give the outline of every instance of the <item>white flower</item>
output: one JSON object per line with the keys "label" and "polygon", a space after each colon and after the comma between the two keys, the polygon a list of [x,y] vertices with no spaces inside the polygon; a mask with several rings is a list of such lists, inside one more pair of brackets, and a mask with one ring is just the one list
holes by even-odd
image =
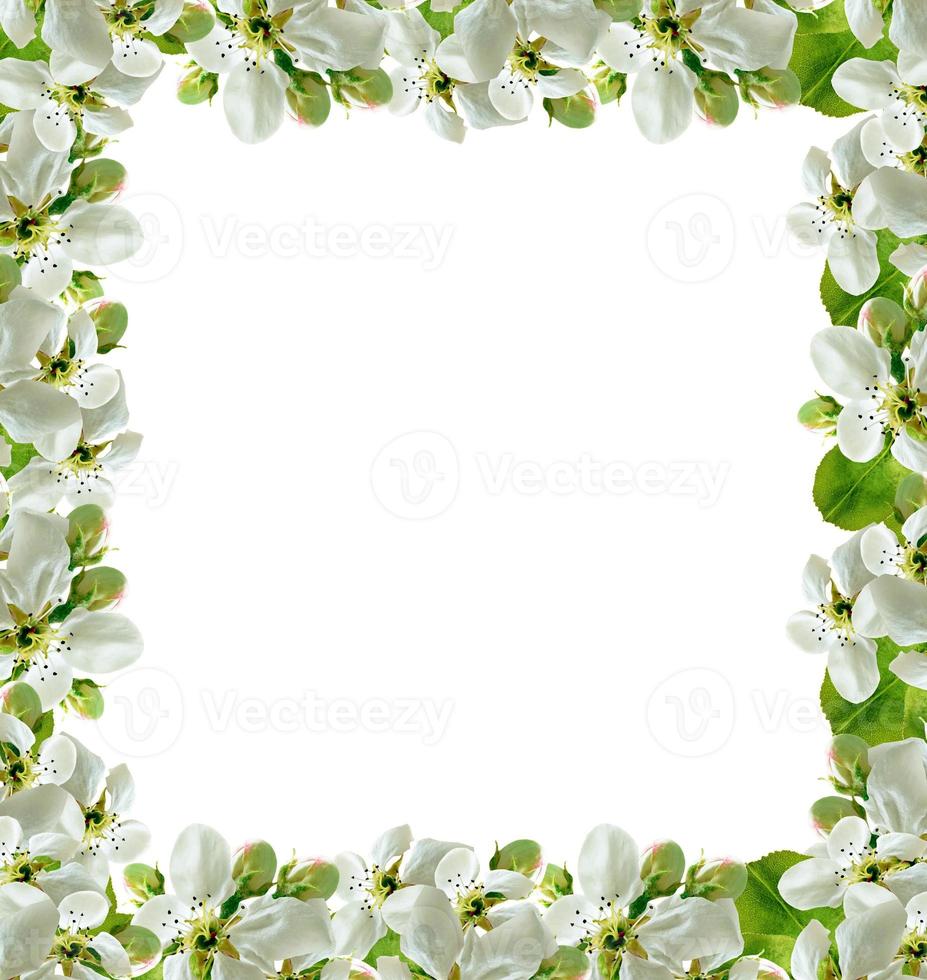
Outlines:
{"label": "white flower", "polygon": [[70,692],[74,669],[94,673],[110,673],[132,664],[142,653],[142,640],[137,628],[121,614],[77,608],[58,623],[50,620],[50,614],[68,598],[71,580],[70,553],[65,536],[66,523],[61,517],[25,511],[17,515],[6,569],[0,573],[0,673],[7,675],[17,670],[17,677],[36,689],[45,711],[55,706]]}
{"label": "white flower", "polygon": [[233,903],[232,911],[222,907],[236,892],[231,876],[233,867],[230,846],[215,830],[195,824],[180,833],[170,858],[170,881],[174,893],[156,896],[144,904],[132,921],[156,933],[165,949],[170,946],[173,952],[164,960],[165,975],[176,977],[206,974],[209,969],[214,980],[261,980],[274,972],[274,962],[297,957],[324,944],[329,933],[328,914],[322,901],[305,903],[289,897],[275,899],[269,894],[248,904]]}
{"label": "white flower", "polygon": [[826,250],[829,266],[838,284],[849,293],[860,294],[870,288],[878,278],[879,270],[875,233],[857,216],[855,198],[861,184],[875,169],[864,155],[860,144],[863,122],[835,142],[830,155],[815,146],[806,155],[802,171],[805,188],[815,199],[815,203],[799,204],[790,210],[787,220],[790,232],[803,244],[823,246]]}
{"label": "white flower", "polygon": [[72,774],[75,763],[75,752],[72,744],[64,735],[54,735],[45,740],[38,749],[34,749],[35,735],[22,721],[7,713],[0,713],[0,792],[5,797],[35,786],[46,785],[60,785],[66,782]]}
{"label": "white flower", "polygon": [[[59,921],[59,913],[55,903],[40,890],[24,883],[16,882],[0,886],[0,976],[7,978],[16,977],[36,969],[43,963],[54,941]],[[27,942],[21,941],[24,936],[29,938]]]}
{"label": "white flower", "polygon": [[[892,7],[891,22],[889,35],[896,47],[921,55],[927,55],[927,14],[921,0],[895,0]],[[866,48],[871,48],[882,38],[884,30],[884,4],[878,4],[870,0],[846,0],[845,11],[852,32]]]}
{"label": "white flower", "polygon": [[841,64],[834,73],[832,83],[837,94],[850,104],[866,110],[878,110],[884,132],[896,150],[903,152],[914,150],[923,140],[927,126],[927,106],[921,86],[927,84],[927,60],[903,52],[899,54],[897,67],[892,61],[875,61],[856,57]]}
{"label": "white flower", "polygon": [[804,594],[813,609],[797,613],[790,618],[787,627],[788,636],[805,652],[825,652],[828,657],[828,673],[841,696],[855,704],[865,701],[879,685],[879,674],[875,645],[868,633],[860,634],[859,623],[854,620],[855,605],[860,592],[873,579],[873,573],[866,567],[861,554],[862,531],[834,550],[830,565],[823,557],[812,555],[805,566],[802,579]]}
{"label": "white flower", "polygon": [[664,143],[679,137],[691,123],[697,75],[683,62],[684,52],[704,64],[727,71],[750,70],[788,63],[795,29],[794,15],[743,8],[721,0],[706,3],[696,17],[692,15],[698,8],[688,0],[669,1],[666,5],[668,14],[654,14],[646,3],[634,22],[614,22],[599,47],[599,56],[614,70],[633,75],[631,98],[634,116],[643,135],[654,143]]}
{"label": "white flower", "polygon": [[902,356],[905,377],[899,382],[892,376],[890,352],[878,346],[863,332],[843,327],[828,327],[816,334],[811,343],[811,357],[816,369],[829,387],[846,400],[837,422],[837,440],[841,451],[850,461],[865,462],[874,458],[883,450],[887,437],[891,438],[891,453],[903,466],[916,471],[927,471],[927,414],[922,403],[922,392],[927,392],[927,335],[922,331],[916,333]]}
{"label": "white flower", "polygon": [[36,22],[33,10],[22,0],[0,0],[0,26],[5,34],[18,48],[22,48],[30,42],[35,36]]}
{"label": "white flower", "polygon": [[702,898],[671,898],[659,903],[649,903],[642,913],[631,914],[631,907],[643,893],[640,852],[634,840],[620,828],[603,824],[592,830],[583,844],[577,864],[578,893],[557,899],[544,914],[544,921],[561,945],[583,944],[593,961],[602,956],[612,965],[620,962],[622,971],[633,968],[641,952],[664,969],[684,973],[682,962],[722,955],[723,961],[739,954],[743,947],[732,902],[725,900],[714,903]]}
{"label": "white flower", "polygon": [[[895,896],[883,889],[869,885],[854,891],[854,900],[847,909],[847,921],[837,929],[837,940],[843,977],[856,978],[891,969],[891,975],[900,976],[905,969],[918,963],[927,944],[927,893],[917,894],[903,904]],[[847,938],[855,941],[855,949],[845,949]]]}

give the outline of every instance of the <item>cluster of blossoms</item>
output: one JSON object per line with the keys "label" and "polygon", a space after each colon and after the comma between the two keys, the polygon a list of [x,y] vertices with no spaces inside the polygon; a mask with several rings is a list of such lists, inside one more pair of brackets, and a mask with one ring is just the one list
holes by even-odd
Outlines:
{"label": "cluster of blossoms", "polygon": [[[475,0],[471,3],[292,0],[0,0],[0,24],[11,43],[29,55],[0,59],[0,151],[0,736],[0,978],[133,977],[158,969],[167,980],[413,980],[519,980],[590,977],[599,980],[749,980],[784,977],[783,967],[746,942],[738,902],[750,884],[747,867],[731,860],[689,860],[671,840],[642,849],[618,826],[600,825],[589,834],[571,867],[546,863],[536,842],[520,839],[484,855],[461,843],[415,838],[405,825],[383,833],[368,853],[281,862],[262,840],[233,851],[217,831],[195,824],[180,834],[165,873],[146,863],[149,833],[129,816],[134,786],[125,765],[112,769],[57,724],[63,714],[97,719],[105,706],[100,682],[141,656],[142,638],[118,606],[126,578],[108,563],[108,517],[120,471],[133,462],[141,441],[129,426],[124,379],[106,360],[128,327],[125,307],[104,299],[98,271],[135,254],[143,237],[134,217],[114,202],[126,174],[104,151],[171,55],[187,61],[178,94],[188,104],[218,96],[233,132],[246,143],[267,139],[289,114],[314,126],[326,121],[333,101],[347,108],[387,105],[401,115],[418,108],[436,134],[458,143],[467,131],[523,122],[538,101],[551,119],[577,129],[592,123],[597,105],[628,98],[641,133],[656,143],[678,138],[696,116],[727,126],[740,107],[789,105],[802,95],[790,63],[801,17],[825,17],[827,5],[803,0]],[[804,649],[827,651],[830,680],[846,701],[864,703],[880,685],[879,646],[896,645],[889,669],[906,684],[927,690],[927,250],[917,237],[927,235],[927,11],[923,0],[833,0],[860,45],[897,51],[892,60],[851,58],[827,80],[845,101],[871,113],[827,153],[811,150],[803,174],[815,201],[794,209],[789,224],[802,239],[825,245],[833,278],[845,294],[864,295],[885,273],[879,245],[897,235],[891,258],[910,280],[902,297],[865,296],[856,326],[830,326],[813,338],[812,359],[830,390],[802,408],[804,422],[832,436],[848,465],[888,460],[903,471],[890,514],[859,528],[827,561],[813,556],[803,578],[811,609],[792,618],[788,631]],[[790,971],[797,980],[916,974],[927,959],[927,744],[919,738],[874,746],[844,734],[833,745],[835,795],[815,804],[815,821],[827,840],[780,877],[780,895],[798,909],[840,910],[837,926],[813,919],[795,938]]]}

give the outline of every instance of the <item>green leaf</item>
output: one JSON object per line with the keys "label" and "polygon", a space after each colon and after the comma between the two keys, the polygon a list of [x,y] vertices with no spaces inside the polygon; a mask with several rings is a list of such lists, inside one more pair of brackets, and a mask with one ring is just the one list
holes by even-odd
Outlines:
{"label": "green leaf", "polygon": [[819,909],[809,912],[804,912],[791,908],[779,894],[778,884],[784,872],[807,857],[791,851],[777,851],[747,865],[748,878],[747,887],[736,903],[745,942],[745,955],[761,955],[787,970],[795,940],[810,920],[817,917],[827,929],[834,929],[843,918],[841,910]]}
{"label": "green leaf", "polygon": [[872,288],[863,294],[856,296],[846,293],[836,282],[829,268],[825,267],[820,286],[820,295],[833,323],[839,325],[856,326],[859,312],[866,301],[874,296],[881,296],[895,301],[900,304],[903,298],[903,293],[908,277],[893,265],[890,260],[891,255],[902,241],[886,229],[877,233],[877,251],[880,267],[879,276]]}
{"label": "green leaf", "polygon": [[895,60],[898,49],[885,37],[872,48],[866,49],[849,30],[840,31],[820,31],[796,35],[790,67],[795,72],[802,84],[802,104],[809,106],[828,116],[842,117],[851,115],[860,111],[858,107],[852,106],[839,97],[832,87],[833,74],[840,65],[853,58],[863,58],[871,60]]}
{"label": "green leaf", "polygon": [[[19,48],[0,30],[0,58],[14,58],[27,61],[47,60],[51,51],[39,35],[22,48]],[[40,19],[37,28],[37,35],[41,25]]]}
{"label": "green leaf", "polygon": [[[8,479],[24,468],[29,461],[34,457],[38,455],[33,445],[29,444],[14,443],[10,443],[11,453],[11,460],[10,465],[4,467],[0,467],[0,471],[4,478]],[[0,435],[6,436],[4,430],[0,427]]]}
{"label": "green leaf", "polygon": [[890,442],[877,457],[865,463],[858,463],[848,460],[837,447],[832,448],[822,459],[815,474],[813,490],[814,501],[825,521],[846,530],[859,530],[871,523],[881,521],[891,516],[896,488],[909,471],[894,459],[890,452]]}
{"label": "green leaf", "polygon": [[797,35],[810,35],[830,33],[841,33],[849,30],[849,25],[844,8],[844,4],[840,0],[836,0],[821,9],[796,13],[797,25]]}
{"label": "green leaf", "polygon": [[821,705],[834,734],[851,734],[859,736],[871,745],[924,736],[924,721],[927,717],[927,692],[907,685],[889,670],[889,665],[901,649],[888,639],[878,640],[878,658],[881,680],[874,694],[862,704],[850,704],[837,693],[828,675],[824,681],[821,691]]}

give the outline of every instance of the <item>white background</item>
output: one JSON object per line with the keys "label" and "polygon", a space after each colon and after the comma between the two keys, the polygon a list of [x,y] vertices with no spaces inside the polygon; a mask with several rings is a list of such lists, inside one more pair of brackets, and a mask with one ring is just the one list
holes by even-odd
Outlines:
{"label": "white background", "polygon": [[[623,825],[641,842],[673,835],[693,858],[810,845],[807,806],[824,792],[826,729],[816,707],[824,663],[789,646],[782,623],[801,603],[799,573],[811,549],[826,554],[839,539],[812,507],[809,486],[823,443],[794,420],[816,382],[807,354],[810,335],[827,323],[816,292],[823,259],[788,243],[782,215],[802,194],[798,169],[809,144],[829,145],[847,126],[801,110],[744,117],[726,132],[697,124],[678,144],[653,148],[636,133],[629,107],[606,106],[591,131],[548,130],[543,114],[514,129],[470,134],[463,148],[439,142],[419,119],[337,110],[320,132],[288,125],[267,145],[245,148],[228,133],[220,106],[188,108],[176,103],[168,67],[113,153],[131,172],[123,200],[142,217],[152,248],[108,278],[108,295],[130,306],[129,348],[116,356],[127,375],[134,426],[146,434],[141,464],[124,483],[112,538],[132,587],[123,607],[145,631],[144,661],[110,686],[104,723],[72,729],[111,761],[129,760],[140,786],[136,814],[151,824],[162,860],[179,830],[193,819],[218,826],[234,845],[258,836],[305,856],[365,848],[384,827],[409,820],[417,834],[469,841],[489,855],[493,842],[529,835],[545,842],[549,859],[572,861],[587,829],[603,819]],[[609,467],[608,488],[579,471],[585,453],[587,471]],[[307,720],[292,711],[305,698],[316,706]],[[428,234],[448,244],[438,262]],[[696,463],[713,477],[693,483]],[[442,731],[427,712],[450,717]]]}

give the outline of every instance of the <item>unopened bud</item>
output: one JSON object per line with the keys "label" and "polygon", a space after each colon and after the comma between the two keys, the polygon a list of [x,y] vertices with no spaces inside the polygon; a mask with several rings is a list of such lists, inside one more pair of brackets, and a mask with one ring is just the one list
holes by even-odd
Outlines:
{"label": "unopened bud", "polygon": [[899,349],[905,346],[911,335],[911,324],[909,318],[901,306],[889,299],[882,297],[875,297],[865,302],[861,309],[857,321],[857,328],[877,345],[889,349]]}
{"label": "unopened bud", "polygon": [[177,95],[180,102],[189,105],[199,104],[212,99],[218,91],[218,77],[216,73],[208,72],[198,67],[194,67],[178,82]]}
{"label": "unopened bud", "polygon": [[141,863],[132,863],[125,867],[123,873],[124,884],[131,895],[139,904],[143,904],[155,896],[163,895],[165,880],[163,875],[157,868]]}
{"label": "unopened bud", "polygon": [[798,413],[798,419],[801,424],[812,431],[822,431],[828,434],[833,434],[836,429],[837,419],[841,411],[841,406],[832,396],[818,395],[801,406]]}
{"label": "unopened bud", "polygon": [[699,75],[694,94],[695,105],[698,112],[707,122],[724,127],[733,123],[738,113],[740,101],[736,88],[729,76],[722,72],[706,70]]}
{"label": "unopened bud", "polygon": [[908,314],[922,323],[927,319],[927,265],[921,269],[910,279],[905,288],[904,295],[904,307]]}
{"label": "unopened bud", "polygon": [[71,688],[65,700],[66,707],[85,720],[97,720],[102,716],[104,709],[104,701],[102,693],[98,685],[93,681],[87,678],[79,678],[73,680]]}
{"label": "unopened bud", "polygon": [[544,980],[584,980],[589,976],[590,966],[590,961],[587,953],[574,947],[566,946],[560,946],[552,957],[542,962],[535,976]]}
{"label": "unopened bud", "polygon": [[603,105],[612,102],[618,103],[627,90],[627,75],[611,69],[607,65],[603,65],[602,69],[598,72],[593,81],[600,101]]}
{"label": "unopened bud", "polygon": [[292,861],[282,867],[278,877],[275,897],[292,897],[305,901],[319,898],[326,900],[334,894],[339,882],[339,872],[335,865],[320,858],[300,862]]}
{"label": "unopened bud", "polygon": [[862,739],[852,734],[841,734],[834,737],[832,741],[829,756],[832,772],[832,781],[835,788],[852,796],[865,796],[866,780],[871,770],[868,757],[869,745]]}
{"label": "unopened bud", "polygon": [[15,682],[3,688],[0,697],[3,712],[17,718],[31,729],[35,726],[43,713],[41,699],[35,689],[25,682]]}
{"label": "unopened bud", "polygon": [[84,504],[72,510],[68,516],[67,542],[71,552],[71,567],[82,567],[99,559],[105,549],[109,524],[105,512],[98,504]]}
{"label": "unopened bud", "polygon": [[327,87],[316,73],[294,69],[286,94],[288,105],[299,122],[313,126],[319,126],[325,123],[330,113],[331,101]]}
{"label": "unopened bud", "polygon": [[9,298],[11,291],[21,284],[21,273],[18,265],[12,257],[4,254],[0,256],[0,303],[6,302]]}
{"label": "unopened bud", "polygon": [[170,36],[185,44],[203,39],[213,28],[215,24],[215,16],[212,7],[205,3],[197,3],[185,3],[181,15],[169,31]]}
{"label": "unopened bud", "polygon": [[77,270],[72,274],[71,281],[64,291],[68,299],[76,305],[82,305],[92,300],[102,297],[103,291],[99,277],[88,270]]}
{"label": "unopened bud", "polygon": [[329,71],[332,85],[332,94],[339,102],[348,107],[372,108],[389,104],[393,95],[392,83],[388,74],[381,68],[373,69],[356,68],[348,71]]}
{"label": "unopened bud", "polygon": [[95,203],[109,200],[121,191],[125,184],[126,176],[126,168],[120,163],[114,160],[105,158],[98,158],[89,161],[75,170],[71,183],[71,191],[74,196]]}
{"label": "unopened bud", "polygon": [[738,72],[742,97],[751,105],[778,108],[798,104],[801,98],[801,84],[794,72],[789,69],[776,69],[767,67],[756,71]]}
{"label": "unopened bud", "polygon": [[811,806],[811,813],[812,823],[815,829],[827,835],[841,819],[850,816],[862,816],[864,812],[860,806],[846,797],[830,796],[818,800]]}
{"label": "unopened bud", "polygon": [[645,851],[642,861],[640,876],[644,882],[646,895],[650,898],[669,896],[674,893],[680,884],[685,873],[685,857],[682,849],[675,841],[668,840],[655,843]]}
{"label": "unopened bud", "polygon": [[895,494],[894,507],[897,518],[901,524],[916,511],[927,504],[927,479],[921,473],[908,473],[899,483]]}
{"label": "unopened bud", "polygon": [[232,876],[236,884],[236,893],[242,898],[249,898],[264,895],[273,883],[277,868],[277,857],[271,845],[264,840],[246,843],[235,855]]}
{"label": "unopened bud", "polygon": [[559,98],[547,98],[543,100],[544,107],[548,114],[549,120],[554,120],[568,128],[581,129],[589,127],[595,120],[595,103],[592,97],[584,90],[573,95]]}
{"label": "unopened bud", "polygon": [[147,972],[157,964],[161,956],[161,943],[157,935],[146,928],[130,924],[112,935],[124,949],[133,968],[132,975],[137,976]]}
{"label": "unopened bud", "polygon": [[71,602],[76,606],[83,606],[92,611],[107,609],[120,601],[126,591],[127,581],[125,575],[117,569],[106,566],[95,566],[85,571],[74,579],[70,596]]}
{"label": "unopened bud", "polygon": [[639,0],[595,0],[595,8],[606,13],[615,21],[629,21],[639,16],[641,12],[641,5]]}
{"label": "unopened bud", "polygon": [[106,301],[97,305],[90,313],[96,329],[99,353],[103,354],[108,353],[118,346],[127,329],[128,323],[128,313],[126,308],[122,303]]}
{"label": "unopened bud", "polygon": [[560,898],[573,893],[573,878],[566,868],[548,863],[539,887],[543,904],[551,904]]}
{"label": "unopened bud", "polygon": [[690,868],[686,875],[684,897],[700,897],[713,901],[728,899],[737,900],[746,888],[748,876],[745,864],[728,859],[715,860],[707,862],[702,859]]}
{"label": "unopened bud", "polygon": [[500,849],[497,844],[496,851],[490,861],[490,869],[495,870],[514,871],[528,877],[533,876],[540,866],[542,861],[542,852],[540,844],[531,840],[523,839],[509,843]]}

